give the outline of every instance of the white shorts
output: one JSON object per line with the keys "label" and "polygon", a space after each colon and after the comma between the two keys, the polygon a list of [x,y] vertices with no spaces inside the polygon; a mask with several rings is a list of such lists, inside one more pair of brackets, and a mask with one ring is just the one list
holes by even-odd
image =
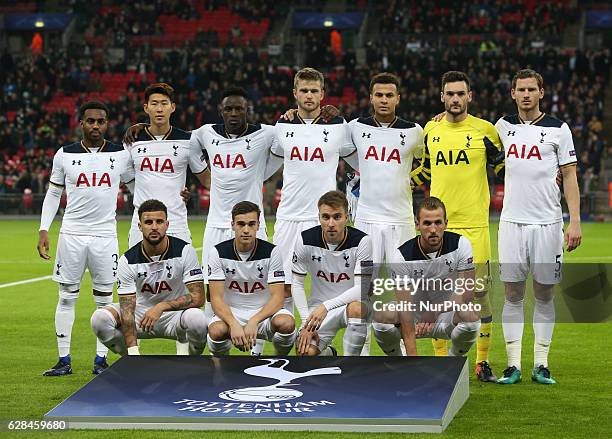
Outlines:
{"label": "white shorts", "polygon": [[[142,241],[142,233],[138,227],[139,219],[137,210],[135,210],[133,216],[128,238],[128,247],[130,248]],[[187,228],[183,230],[168,231],[167,234],[180,239],[191,244],[192,243],[190,230]]]}
{"label": "white shorts", "polygon": [[522,224],[504,221],[500,221],[498,233],[498,249],[500,269],[500,279],[505,282],[520,282],[526,280],[531,270],[534,280],[539,283],[549,285],[556,284],[561,281],[564,237],[563,222],[545,225],[535,224]]}
{"label": "white shorts", "polygon": [[[152,331],[144,332],[140,327],[140,322],[147,310],[149,310],[137,306],[135,312],[135,320],[138,339],[143,339],[160,338],[171,339],[184,338],[184,329],[181,325],[181,319],[182,315],[185,310],[173,311],[168,311],[164,312],[154,326]],[[112,306],[120,316],[121,315],[119,303],[114,303],[109,306]],[[205,313],[202,309],[201,313]]]}
{"label": "white shorts", "polygon": [[[340,329],[346,328],[348,324],[347,312],[347,306],[345,305],[329,311],[326,316],[317,332],[320,339],[318,345],[319,352],[322,352],[333,340]],[[309,308],[309,313],[315,310],[317,306]]]}
{"label": "white shorts", "polygon": [[391,259],[399,246],[416,236],[415,224],[407,224],[399,225],[375,223],[365,222],[357,220],[355,223],[355,227],[369,235],[372,241],[373,257],[374,264],[381,264],[385,261]]}
{"label": "white shorts", "polygon": [[[258,326],[257,338],[271,341],[275,333],[272,328],[271,320],[278,315],[290,315],[293,319],[293,315],[287,310],[282,308],[272,316],[260,322]],[[235,318],[242,326],[246,325],[251,317],[260,311],[259,309],[248,310],[230,307],[231,312]],[[218,321],[223,321],[215,314],[210,321],[209,326]]]}
{"label": "white shorts", "polygon": [[280,248],[283,260],[285,276],[285,284],[291,284],[292,264],[292,259],[296,241],[300,235],[302,231],[306,230],[319,225],[319,222],[315,220],[299,221],[290,221],[277,219],[274,226],[274,230],[273,243]]}
{"label": "white shorts", "polygon": [[[220,243],[234,238],[234,231],[230,228],[206,227],[204,233],[202,247],[202,264],[205,283],[208,283],[208,271],[207,266],[208,256],[212,248],[216,245]],[[257,232],[257,238],[267,241],[267,233],[265,225],[264,223]]]}
{"label": "white shorts", "polygon": [[58,241],[54,268],[52,278],[55,282],[66,284],[79,284],[87,267],[89,270],[93,284],[114,284],[116,278],[119,254],[118,253],[118,242],[116,237],[108,237],[73,235],[60,233]]}

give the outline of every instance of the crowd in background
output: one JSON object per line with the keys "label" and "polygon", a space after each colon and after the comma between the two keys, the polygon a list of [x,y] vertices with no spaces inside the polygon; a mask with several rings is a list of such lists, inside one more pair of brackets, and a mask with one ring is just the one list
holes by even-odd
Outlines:
{"label": "crowd in background", "polygon": [[[48,113],[44,108],[58,90],[72,96],[82,96],[92,91],[104,92],[92,72],[125,72],[154,73],[157,81],[170,83],[176,90],[176,112],[171,123],[188,131],[205,123],[220,122],[217,108],[223,88],[237,83],[248,91],[252,103],[251,120],[271,124],[288,108],[294,106],[292,91],[293,68],[278,65],[275,59],[263,56],[260,49],[249,42],[221,47],[204,44],[208,36],[203,34],[201,44],[187,41],[184,48],[158,53],[146,45],[135,48],[129,57],[112,62],[109,56],[95,56],[96,50],[83,39],[65,49],[60,47],[48,48],[42,56],[15,57],[3,52],[0,57],[0,192],[22,193],[26,187],[43,194],[53,154],[57,148],[79,137],[73,128],[77,111]],[[588,191],[601,173],[602,156],[605,164],[611,152],[601,136],[605,89],[609,82],[610,50],[580,52],[547,45],[530,44],[523,36],[482,41],[455,41],[453,46],[448,46],[448,39],[433,41],[416,37],[394,38],[382,31],[378,37],[366,42],[365,64],[359,66],[354,50],[345,50],[339,58],[325,46],[325,34],[307,34],[306,61],[327,71],[326,95],[336,98],[342,114],[348,120],[369,113],[368,86],[372,74],[389,70],[402,78],[401,99],[398,116],[423,124],[442,110],[439,79],[446,70],[463,70],[471,77],[474,96],[469,112],[493,122],[503,115],[516,111],[509,90],[513,72],[528,66],[543,74],[546,94],[541,109],[567,122],[572,129],[578,153],[582,189]],[[444,2],[436,9],[430,9],[416,2],[397,0],[383,17],[381,27],[400,32],[408,27],[418,29],[418,22],[429,23],[432,12],[440,15],[439,28],[424,30],[436,32],[447,29],[464,29],[458,24],[475,15],[481,18],[467,27],[470,32],[493,31],[503,25],[500,17],[516,11],[500,2],[486,1],[457,9],[447,8],[454,2]],[[132,123],[145,120],[142,110],[142,91],[147,84],[133,81],[115,103],[110,103],[111,120],[107,138],[120,142],[123,133]],[[155,17],[147,17],[173,5],[172,13],[189,15],[189,1],[134,3],[142,26],[155,26]],[[564,26],[562,20],[550,20],[556,13],[547,2],[537,7],[536,19],[557,36]],[[208,2],[207,7],[230,6],[238,13],[248,14],[257,9],[255,20],[273,6],[272,2],[262,0],[248,13],[247,2]],[[114,33],[115,21],[99,17],[86,32],[108,34]],[[534,29],[533,17],[522,16],[524,21],[503,26],[518,33]],[[409,3],[419,6],[414,9],[405,7]]]}

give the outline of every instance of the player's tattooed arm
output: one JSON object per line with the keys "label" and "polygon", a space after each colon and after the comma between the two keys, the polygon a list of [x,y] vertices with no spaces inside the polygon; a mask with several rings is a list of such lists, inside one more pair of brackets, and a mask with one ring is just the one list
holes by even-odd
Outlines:
{"label": "player's tattooed arm", "polygon": [[200,308],[204,303],[204,286],[203,281],[197,281],[186,284],[189,293],[181,296],[173,300],[162,302],[164,305],[164,311],[173,311],[182,310],[190,308]]}
{"label": "player's tattooed arm", "polygon": [[127,348],[137,346],[137,336],[135,319],[136,293],[133,294],[123,294],[119,295],[119,299],[121,315],[121,328]]}

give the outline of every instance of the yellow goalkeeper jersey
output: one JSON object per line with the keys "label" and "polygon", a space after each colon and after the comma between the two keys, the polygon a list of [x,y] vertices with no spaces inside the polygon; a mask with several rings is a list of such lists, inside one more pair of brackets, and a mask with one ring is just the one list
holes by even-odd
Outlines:
{"label": "yellow goalkeeper jersey", "polygon": [[488,227],[490,196],[487,177],[487,163],[493,166],[498,174],[503,168],[504,154],[500,139],[494,125],[482,119],[469,115],[464,121],[456,123],[447,122],[445,118],[441,122],[429,121],[424,128],[424,151],[421,165],[411,173],[412,180],[416,185],[431,182],[430,194],[442,200],[447,208],[448,228],[461,228]]}

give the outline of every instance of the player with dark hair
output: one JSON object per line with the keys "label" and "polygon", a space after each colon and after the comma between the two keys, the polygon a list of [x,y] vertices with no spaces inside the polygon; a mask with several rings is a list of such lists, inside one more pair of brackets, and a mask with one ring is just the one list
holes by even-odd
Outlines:
{"label": "player with dark hair", "polygon": [[144,239],[132,247],[120,258],[118,266],[118,287],[119,303],[95,311],[91,318],[91,326],[97,337],[114,352],[124,355],[140,355],[137,339],[162,338],[187,341],[189,355],[200,355],[205,347],[208,321],[201,307],[204,302],[204,289],[202,271],[194,248],[188,243],[180,239],[166,234],[168,228],[167,209],[163,202],[153,199],[142,202],[138,209],[139,227]]}
{"label": "player with dark hair", "polygon": [[[416,235],[414,220],[410,179],[413,157],[422,154],[423,129],[416,123],[404,120],[397,116],[396,109],[400,102],[400,79],[395,75],[384,72],[373,76],[370,83],[370,100],[374,116],[357,118],[349,123],[352,141],[358,153],[349,157],[349,164],[360,171],[359,195],[355,217],[355,227],[367,233],[372,239],[373,258],[375,266],[380,266],[393,255],[398,246]],[[369,355],[369,340],[364,346],[364,355]]]}
{"label": "player with dark hair", "polygon": [[[444,103],[445,111],[442,119],[428,122],[424,130],[424,151],[422,163],[412,174],[412,180],[416,185],[431,182],[431,195],[442,200],[446,206],[448,218],[448,230],[465,236],[472,243],[477,279],[489,278],[489,266],[491,257],[489,227],[489,207],[490,195],[487,177],[487,165],[491,165],[498,174],[503,168],[503,151],[497,132],[492,124],[468,114],[468,106],[472,99],[470,80],[464,72],[450,71],[442,75],[440,100]],[[481,328],[477,345],[476,374],[480,381],[495,382],[495,377],[488,362],[492,327],[492,313],[488,282],[475,291],[475,302],[481,306]],[[447,351],[445,340],[434,340],[435,355],[445,355]]]}
{"label": "player with dark hair", "polygon": [[499,227],[499,249],[500,277],[505,286],[505,299],[502,316],[502,323],[508,359],[508,366],[498,384],[513,384],[521,381],[521,350],[524,321],[523,303],[527,275],[532,271],[535,300],[533,319],[534,335],[534,366],[531,379],[542,384],[554,384],[548,365],[548,357],[555,321],[554,286],[561,281],[564,239],[561,193],[556,178],[561,170],[570,219],[565,236],[567,250],[572,251],[581,244],[580,211],[580,197],[576,174],[576,154],[571,131],[566,123],[541,111],[540,102],[544,95],[544,83],[541,75],[532,69],[523,69],[516,73],[512,81],[511,95],[517,106],[517,114],[502,117],[496,124],[505,152],[505,194]]}
{"label": "player with dark hair", "polygon": [[[79,295],[81,280],[86,269],[91,273],[94,301],[98,309],[112,302],[112,294],[116,276],[118,259],[118,248],[116,218],[117,195],[120,184],[133,180],[129,154],[122,146],[108,142],[104,137],[108,127],[109,110],[103,103],[92,101],[82,105],[78,111],[83,137],[80,141],[60,148],[55,155],[48,189],[43,204],[37,249],[41,258],[50,260],[48,231],[57,212],[63,190],[67,192],[67,203],[59,236],[53,278],[59,285],[59,298],[55,315],[55,324],[59,355],[57,364],[45,372],[46,377],[72,374],[70,350],[72,326],[74,322],[76,301]],[[107,349],[99,340],[92,373],[98,374],[108,367],[106,359]]]}
{"label": "player with dark hair", "polygon": [[210,323],[208,330],[209,349],[213,355],[227,355],[232,345],[243,351],[250,351],[254,346],[258,338],[271,341],[278,355],[287,355],[292,348],[295,338],[295,321],[292,313],[283,308],[284,296],[284,279],[283,264],[280,249],[267,241],[257,238],[257,232],[259,228],[260,209],[258,205],[249,201],[243,201],[236,204],[231,211],[233,238],[215,245],[211,250],[208,259],[208,278],[212,307],[215,314]]}
{"label": "player with dark hair", "polygon": [[187,209],[180,194],[185,185],[188,166],[203,185],[206,181],[205,173],[206,165],[198,148],[190,144],[190,134],[171,125],[170,118],[176,107],[174,100],[174,90],[170,85],[163,83],[156,83],[148,86],[144,93],[145,101],[143,107],[150,120],[150,124],[131,127],[131,134],[136,136],[134,141],[128,148],[131,154],[135,171],[135,185],[133,189],[134,198],[133,203],[135,208],[129,238],[129,245],[134,246],[142,237],[138,224],[137,209],[144,200],[158,198],[168,207],[169,235],[178,237],[187,242],[191,242],[191,235],[187,222]]}

